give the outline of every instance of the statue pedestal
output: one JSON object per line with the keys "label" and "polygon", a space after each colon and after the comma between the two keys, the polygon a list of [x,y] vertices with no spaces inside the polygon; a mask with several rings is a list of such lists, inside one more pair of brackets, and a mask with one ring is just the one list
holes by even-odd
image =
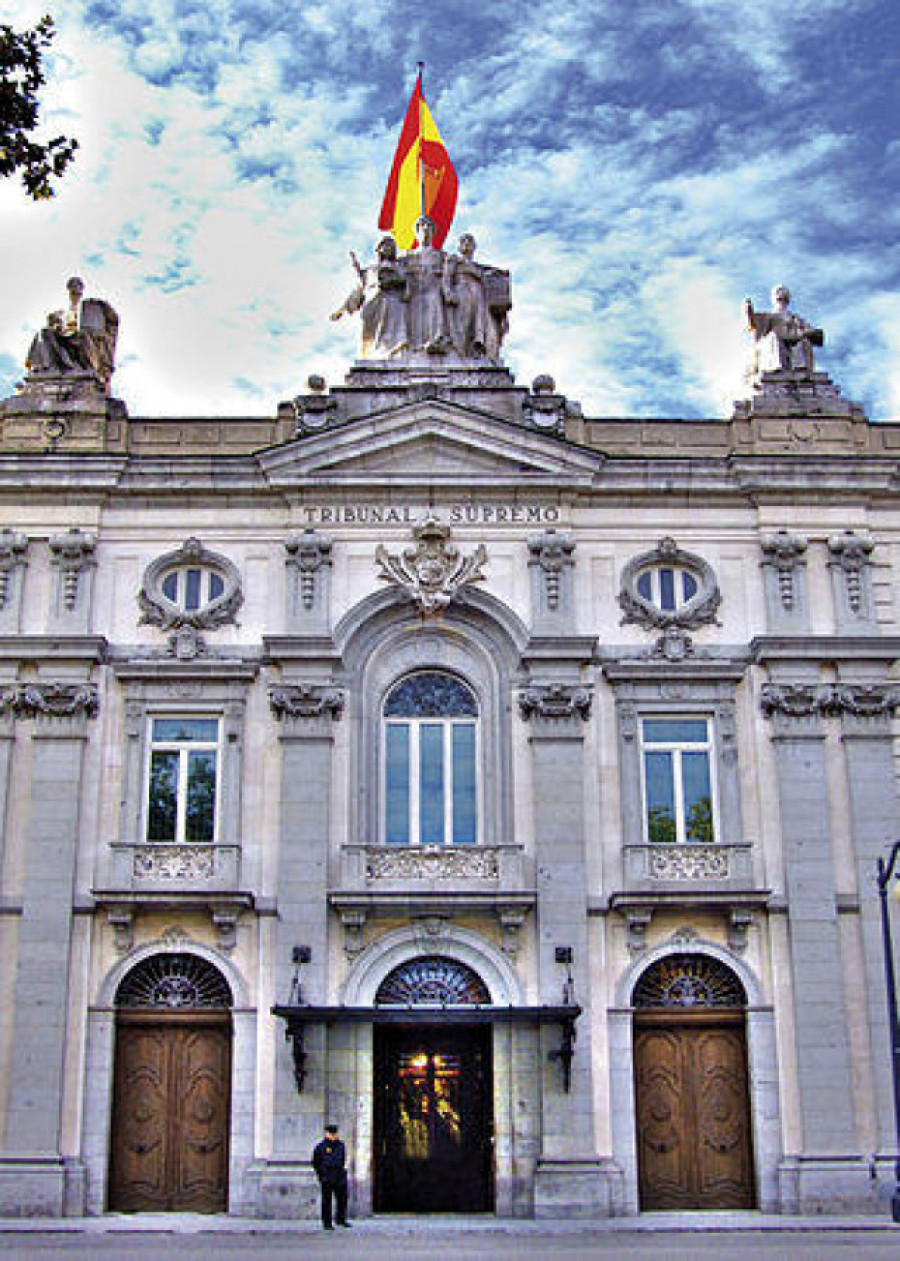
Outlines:
{"label": "statue pedestal", "polygon": [[865,419],[864,411],[859,405],[842,397],[839,387],[823,372],[780,369],[762,372],[752,381],[750,397],[735,402],[733,419],[748,419],[754,417],[781,418],[792,417]]}
{"label": "statue pedestal", "polygon": [[61,374],[49,373],[29,374],[19,386],[16,394],[0,401],[0,420],[5,441],[23,450],[115,450],[124,440],[124,423],[127,417],[125,402],[107,395],[99,376],[87,371]]}

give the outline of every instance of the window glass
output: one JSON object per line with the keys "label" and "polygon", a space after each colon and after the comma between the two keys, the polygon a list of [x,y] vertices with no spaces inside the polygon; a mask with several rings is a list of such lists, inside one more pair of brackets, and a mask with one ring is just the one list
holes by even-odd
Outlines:
{"label": "window glass", "polygon": [[711,725],[708,719],[655,718],[641,720],[643,785],[645,809],[645,837],[650,843],[693,842],[709,843],[715,840],[715,818],[711,762],[712,748]]}
{"label": "window glass", "polygon": [[475,844],[477,837],[477,816],[475,750],[475,730],[472,724],[453,723],[452,734],[453,818],[453,843],[458,844]]}
{"label": "window glass", "polygon": [[215,841],[220,722],[216,718],[166,717],[152,719],[149,759],[146,838],[153,842],[187,842],[210,843]]}
{"label": "window glass", "polygon": [[674,611],[676,606],[675,595],[675,572],[670,568],[661,568],[658,572],[660,589],[659,600],[660,607],[665,611]]}
{"label": "window glass", "polygon": [[654,604],[664,612],[673,613],[680,609],[696,596],[700,588],[697,577],[687,569],[671,565],[661,565],[643,570],[635,580],[635,588],[639,596],[649,603]]}
{"label": "window glass", "polygon": [[423,671],[401,680],[387,696],[384,707],[384,841],[389,844],[476,844],[478,839],[477,737],[477,704],[474,694],[460,679],[435,671]]}
{"label": "window glass", "polygon": [[188,611],[195,611],[200,607],[201,597],[201,570],[194,568],[185,570],[184,608]]}

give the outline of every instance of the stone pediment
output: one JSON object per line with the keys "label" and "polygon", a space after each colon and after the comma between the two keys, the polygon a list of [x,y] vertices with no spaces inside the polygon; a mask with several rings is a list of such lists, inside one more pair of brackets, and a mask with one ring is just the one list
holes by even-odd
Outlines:
{"label": "stone pediment", "polygon": [[401,485],[425,483],[492,487],[529,486],[593,486],[603,462],[603,455],[529,429],[452,404],[432,401],[402,406],[393,411],[365,418],[261,452],[257,457],[264,476],[273,485],[284,486],[327,480],[330,484],[363,485],[367,483]]}

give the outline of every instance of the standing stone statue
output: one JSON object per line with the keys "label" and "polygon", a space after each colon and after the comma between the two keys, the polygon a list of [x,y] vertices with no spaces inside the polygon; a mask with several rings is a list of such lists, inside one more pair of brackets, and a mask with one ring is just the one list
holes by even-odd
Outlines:
{"label": "standing stone statue", "polygon": [[67,283],[69,306],[64,310],[50,313],[44,328],[34,337],[26,360],[26,366],[31,377],[89,375],[107,394],[113,372],[119,319],[116,313],[107,301],[84,297],[84,283],[79,277],[72,277]]}
{"label": "standing stone statue", "polygon": [[487,352],[489,315],[485,282],[485,269],[474,261],[476,242],[474,236],[468,233],[460,237],[457,255],[451,255],[447,262],[447,300],[451,307],[452,341],[459,355],[464,358],[482,358]]}
{"label": "standing stone statue", "polygon": [[409,295],[407,278],[398,260],[395,240],[387,235],[376,246],[377,262],[365,268],[361,267],[353,253],[351,257],[358,274],[359,283],[342,305],[330,316],[333,321],[345,315],[361,311],[361,357],[365,359],[390,358],[409,348],[408,309]]}
{"label": "standing stone statue", "polygon": [[746,372],[748,379],[757,381],[762,373],[784,371],[809,375],[814,372],[813,347],[823,345],[824,337],[822,330],[815,328],[789,308],[790,292],[784,285],[778,285],[772,292],[773,311],[767,312],[756,312],[750,299],[745,299],[744,308],[747,330],[753,338],[753,345]]}
{"label": "standing stone statue", "polygon": [[422,215],[416,222],[415,231],[418,248],[407,253],[403,259],[410,285],[411,346],[415,349],[423,349],[434,355],[445,355],[452,347],[447,309],[446,258],[444,252],[433,245],[435,226],[430,217]]}

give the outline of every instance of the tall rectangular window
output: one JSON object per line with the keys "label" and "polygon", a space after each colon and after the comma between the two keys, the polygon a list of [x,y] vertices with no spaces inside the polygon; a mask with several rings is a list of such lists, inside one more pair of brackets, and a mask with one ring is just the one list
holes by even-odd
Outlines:
{"label": "tall rectangular window", "polygon": [[649,842],[711,842],[716,839],[714,785],[712,770],[713,743],[711,721],[706,718],[646,718],[641,720],[641,729],[645,839]]}
{"label": "tall rectangular window", "polygon": [[146,840],[153,842],[189,842],[212,843],[216,838],[218,780],[220,740],[220,719],[214,718],[179,717],[151,718],[148,776]]}

